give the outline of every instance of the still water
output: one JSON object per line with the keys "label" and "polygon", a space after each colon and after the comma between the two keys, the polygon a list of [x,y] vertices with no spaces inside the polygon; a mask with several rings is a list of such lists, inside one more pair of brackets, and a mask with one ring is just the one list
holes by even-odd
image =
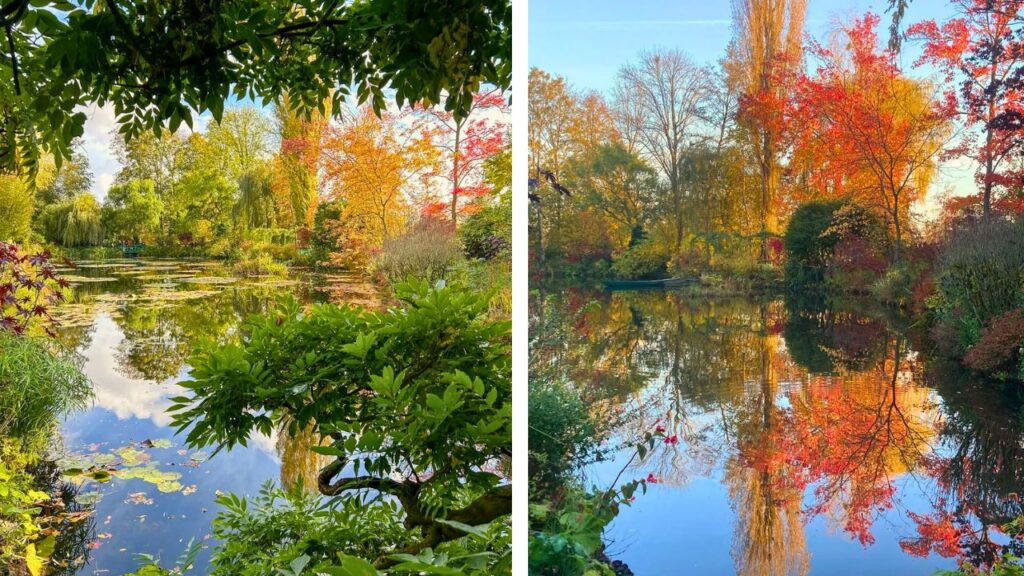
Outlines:
{"label": "still water", "polygon": [[191,541],[206,543],[195,567],[204,574],[213,544],[209,529],[218,509],[214,501],[219,491],[253,495],[267,481],[290,485],[301,477],[308,487],[320,463],[308,449],[310,439],[279,437],[256,437],[247,446],[216,454],[188,449],[170,426],[169,399],[184,392],[178,383],[188,376],[187,360],[194,345],[202,339],[226,341],[236,338],[246,316],[269,309],[277,299],[288,294],[304,302],[332,301],[374,305],[380,302],[375,288],[353,277],[294,273],[287,278],[272,277],[236,278],[220,262],[131,260],[108,262],[82,262],[77,268],[60,271],[73,283],[74,300],[58,309],[60,339],[79,354],[94,389],[94,405],[88,410],[70,416],[63,424],[63,438],[58,447],[59,464],[65,469],[89,469],[96,466],[112,469],[111,481],[99,482],[82,475],[70,479],[78,485],[78,505],[93,512],[67,550],[58,550],[72,563],[67,575],[122,574],[138,568],[137,553],[156,555],[171,565]]}
{"label": "still water", "polygon": [[606,292],[565,288],[534,291],[531,301],[531,378],[560,379],[578,387],[599,422],[612,422],[607,458],[581,471],[587,486],[607,487],[630,458],[629,442],[660,424],[679,439],[676,444],[660,443],[644,462],[626,468],[623,479],[654,477],[657,482],[621,513],[606,532],[609,557],[624,561],[639,576],[678,574],[763,576],[926,575],[964,563],[983,567],[1007,551],[1021,556],[1024,541],[1007,537],[999,528],[1024,513],[1019,494],[1024,488],[1024,437],[1020,394],[991,383],[976,382],[956,366],[935,356],[920,329],[863,302],[829,304],[779,299],[694,299],[663,291]]}

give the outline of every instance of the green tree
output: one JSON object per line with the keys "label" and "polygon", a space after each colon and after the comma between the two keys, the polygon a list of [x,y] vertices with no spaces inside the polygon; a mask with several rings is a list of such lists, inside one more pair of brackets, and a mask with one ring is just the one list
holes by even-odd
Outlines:
{"label": "green tree", "polygon": [[152,180],[133,180],[125,184],[112,186],[108,193],[102,212],[104,226],[111,237],[122,241],[141,242],[153,242],[160,230],[161,215],[164,209],[164,204],[157,195]]}
{"label": "green tree", "polygon": [[31,223],[35,203],[34,194],[29,188],[24,181],[15,176],[0,174],[0,205],[3,215],[0,219],[0,240],[19,241],[26,240],[31,231]]}
{"label": "green tree", "polygon": [[205,244],[225,235],[230,229],[232,224],[232,208],[235,201],[237,186],[224,175],[218,172],[200,169],[187,172],[175,183],[174,187],[163,195],[164,215],[168,233],[179,241],[186,244]]}
{"label": "green tree", "polygon": [[[275,216],[273,186],[273,177],[268,164],[259,164],[242,174],[238,180],[238,199],[233,209],[234,221],[244,229],[275,227]],[[315,222],[320,223],[321,218],[318,211]]]}
{"label": "green tree", "polygon": [[635,154],[631,153],[620,143],[601,145],[588,157],[572,165],[569,169],[572,186],[578,193],[582,193],[584,203],[605,216],[620,232],[619,236],[628,239],[631,246],[644,237],[644,231],[650,221],[655,217],[656,205],[660,188],[656,171]]}
{"label": "green tree", "polygon": [[257,165],[270,159],[273,150],[271,141],[274,134],[272,121],[258,108],[248,106],[226,110],[221,122],[212,124],[205,135],[214,160],[224,175],[232,181],[238,181]]}
{"label": "green tree", "polygon": [[182,170],[181,164],[186,163],[188,140],[176,134],[164,134],[158,137],[150,133],[146,133],[129,141],[122,136],[114,140],[114,149],[121,166],[115,180],[115,184],[125,184],[134,180],[149,180],[153,182],[156,192],[162,195],[172,188],[175,181],[181,176]]}
{"label": "green tree", "polygon": [[103,243],[104,231],[100,204],[91,193],[83,192],[70,199],[46,206],[41,212],[38,219],[40,230],[48,241],[68,247],[95,246]]}
{"label": "green tree", "polygon": [[4,0],[0,5],[0,25],[8,37],[6,57],[0,60],[0,168],[15,172],[20,164],[32,173],[42,150],[50,150],[56,158],[68,158],[72,139],[82,135],[85,115],[78,107],[90,103],[113,104],[119,131],[130,139],[150,129],[176,131],[182,123],[192,126],[194,113],[209,111],[218,122],[223,118],[224,103],[231,95],[277,101],[284,91],[291,91],[304,114],[333,98],[337,112],[343,99],[353,93],[379,110],[386,106],[385,90],[392,89],[399,106],[407,102],[441,103],[462,116],[471,108],[473,96],[485,82],[507,89],[511,78],[511,4],[509,0],[430,0],[397,7],[391,0],[286,2],[279,0],[218,3],[193,2],[141,3],[130,0]]}
{"label": "green tree", "polygon": [[72,200],[80,194],[91,190],[93,183],[93,174],[89,166],[88,157],[80,150],[75,150],[67,160],[63,162],[60,168],[53,167],[52,177],[37,185],[36,196],[38,204],[42,207],[68,200]]}

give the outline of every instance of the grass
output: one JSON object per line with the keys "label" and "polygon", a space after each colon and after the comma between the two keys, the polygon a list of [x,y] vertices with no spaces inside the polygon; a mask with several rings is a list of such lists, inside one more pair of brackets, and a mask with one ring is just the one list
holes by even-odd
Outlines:
{"label": "grass", "polygon": [[13,437],[28,441],[49,435],[58,417],[85,407],[91,396],[91,385],[87,377],[82,373],[78,364],[70,355],[46,341],[34,338],[20,337],[0,332],[0,437]]}

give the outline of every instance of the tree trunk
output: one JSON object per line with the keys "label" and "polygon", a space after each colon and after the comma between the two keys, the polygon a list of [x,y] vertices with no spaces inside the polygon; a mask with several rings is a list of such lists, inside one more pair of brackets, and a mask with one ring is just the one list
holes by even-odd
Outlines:
{"label": "tree trunk", "polygon": [[461,177],[459,164],[461,141],[461,134],[462,122],[456,123],[453,163],[453,169],[452,178],[453,184],[450,211],[453,233],[457,227],[458,193]]}

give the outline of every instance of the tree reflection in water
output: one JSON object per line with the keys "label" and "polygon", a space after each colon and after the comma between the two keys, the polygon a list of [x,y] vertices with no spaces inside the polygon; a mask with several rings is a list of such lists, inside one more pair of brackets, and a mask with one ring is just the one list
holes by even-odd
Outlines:
{"label": "tree reflection in water", "polygon": [[961,371],[921,354],[897,319],[854,312],[871,308],[861,301],[851,305],[810,301],[692,300],[666,292],[590,292],[572,289],[535,292],[531,304],[531,377],[563,379],[578,386],[594,411],[606,421],[615,422],[613,435],[626,443],[659,421],[680,437],[679,445],[661,445],[637,473],[653,470],[662,483],[682,490],[695,478],[717,478],[724,484],[734,512],[732,560],[738,574],[756,576],[804,575],[810,572],[813,556],[807,545],[806,526],[816,518],[867,549],[875,545],[878,519],[891,513],[905,520],[897,542],[908,555],[936,554],[984,568],[1005,551],[1021,553],[1024,543],[1001,534],[997,528],[1024,513],[1017,493],[1024,485],[1024,448],[1019,407],[988,384],[970,384]]}

